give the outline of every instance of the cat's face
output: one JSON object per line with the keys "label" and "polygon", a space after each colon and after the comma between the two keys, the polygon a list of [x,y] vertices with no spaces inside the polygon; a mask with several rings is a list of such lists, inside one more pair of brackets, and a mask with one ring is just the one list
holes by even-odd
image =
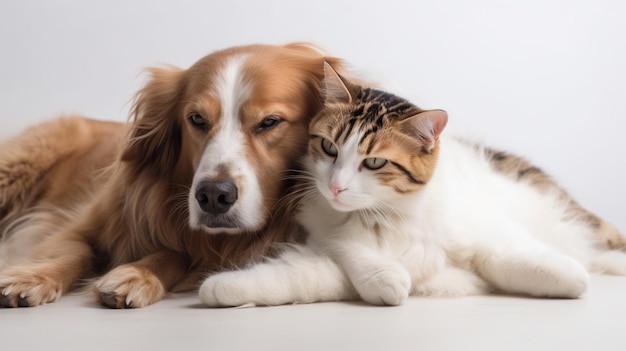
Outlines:
{"label": "cat's face", "polygon": [[310,128],[309,161],[309,171],[313,172],[317,189],[336,210],[346,212],[365,209],[382,209],[394,206],[394,201],[419,190],[430,180],[436,164],[438,147],[437,138],[448,120],[444,111],[423,111],[405,100],[384,92],[360,87],[344,81],[328,65],[325,80],[327,97],[325,107],[312,121]]}
{"label": "cat's face", "polygon": [[324,125],[321,121],[316,126],[315,134],[311,134],[310,145],[310,152],[317,189],[329,202],[336,210],[348,212],[360,209],[375,208],[379,202],[392,201],[396,191],[391,189],[398,180],[394,171],[395,167],[390,166],[391,152],[390,148],[378,143],[370,152],[359,142],[362,133],[355,133],[342,142],[332,133],[325,133],[332,125]]}

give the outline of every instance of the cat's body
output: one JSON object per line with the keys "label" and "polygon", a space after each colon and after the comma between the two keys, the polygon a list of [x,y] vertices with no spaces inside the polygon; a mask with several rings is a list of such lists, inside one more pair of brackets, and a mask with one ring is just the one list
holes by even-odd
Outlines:
{"label": "cat's body", "polygon": [[211,306],[234,306],[248,303],[266,305],[354,299],[359,297],[372,304],[398,305],[409,295],[460,296],[495,291],[544,297],[576,298],[587,289],[589,271],[626,275],[626,253],[607,250],[597,232],[609,228],[607,236],[617,235],[613,228],[582,208],[536,168],[516,169],[504,154],[451,138],[439,137],[448,119],[444,111],[424,111],[393,95],[352,85],[344,81],[327,66],[327,106],[312,122],[310,148],[301,185],[298,219],[309,234],[306,244],[293,246],[278,257],[239,271],[220,273],[208,278],[199,290],[202,301]]}

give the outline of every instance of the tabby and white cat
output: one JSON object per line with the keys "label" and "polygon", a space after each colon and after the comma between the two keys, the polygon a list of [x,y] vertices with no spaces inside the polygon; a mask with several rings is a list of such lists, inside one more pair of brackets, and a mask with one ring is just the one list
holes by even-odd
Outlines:
{"label": "tabby and white cat", "polygon": [[[459,296],[495,291],[544,297],[576,298],[586,291],[590,271],[626,275],[626,253],[598,248],[594,234],[599,220],[574,203],[556,185],[532,183],[548,177],[533,167],[512,177],[504,171],[507,155],[440,135],[448,121],[446,112],[437,110],[425,111],[391,94],[350,84],[326,64],[326,107],[311,122],[309,152],[301,182],[298,219],[310,235],[305,244],[294,245],[279,256],[238,271],[218,273],[209,277],[200,288],[200,298],[208,306],[269,305],[355,299],[359,297],[372,304],[399,305],[410,295]],[[524,178],[529,169],[537,175]]]}

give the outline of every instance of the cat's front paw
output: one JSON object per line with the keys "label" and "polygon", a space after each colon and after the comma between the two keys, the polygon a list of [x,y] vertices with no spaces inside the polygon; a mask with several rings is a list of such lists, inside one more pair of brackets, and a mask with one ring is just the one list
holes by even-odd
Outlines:
{"label": "cat's front paw", "polygon": [[199,290],[199,296],[201,301],[206,305],[210,307],[227,307],[240,306],[253,303],[246,295],[249,290],[244,281],[236,277],[236,273],[230,272],[225,273],[221,273],[211,276],[204,281]]}
{"label": "cat's front paw", "polygon": [[407,270],[393,267],[393,269],[381,269],[365,279],[356,286],[358,292],[362,299],[371,304],[378,305],[389,305],[394,306],[402,304],[406,300],[409,295],[409,291],[411,286],[411,278]]}

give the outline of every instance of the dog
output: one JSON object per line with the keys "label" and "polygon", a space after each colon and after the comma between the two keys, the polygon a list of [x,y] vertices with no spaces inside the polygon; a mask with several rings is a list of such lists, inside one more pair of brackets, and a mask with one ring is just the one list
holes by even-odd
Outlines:
{"label": "dog", "polygon": [[3,238],[5,267],[0,273],[0,305],[4,307],[36,306],[55,301],[87,278],[94,277],[93,288],[100,303],[111,308],[138,308],[157,302],[169,291],[192,290],[210,272],[246,265],[270,254],[274,243],[285,241],[298,230],[292,227],[288,206],[279,206],[279,201],[289,190],[288,170],[296,168],[300,157],[306,150],[308,122],[322,106],[321,87],[325,60],[342,67],[340,59],[327,57],[315,47],[304,43],[293,43],[282,46],[254,45],[234,47],[215,52],[203,58],[187,69],[172,67],[150,68],[148,81],[136,94],[129,123],[104,122],[78,117],[63,118],[31,129],[0,146],[0,228]]}

